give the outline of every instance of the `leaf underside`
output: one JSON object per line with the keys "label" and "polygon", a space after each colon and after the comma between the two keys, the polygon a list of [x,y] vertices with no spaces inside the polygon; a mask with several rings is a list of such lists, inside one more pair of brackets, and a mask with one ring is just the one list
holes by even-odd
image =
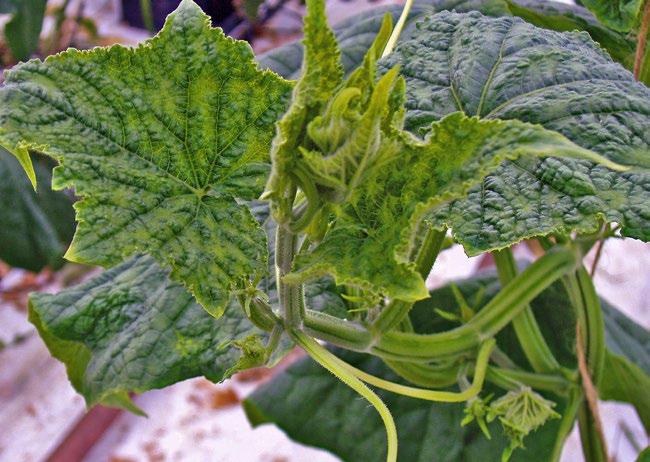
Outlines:
{"label": "leaf underside", "polygon": [[[631,74],[615,63],[584,34],[556,32],[540,29],[514,18],[488,18],[475,13],[464,15],[442,13],[421,21],[417,38],[401,43],[393,54],[380,63],[384,72],[399,63],[407,82],[406,128],[416,133],[424,134],[430,123],[458,110],[483,118],[516,119],[540,125],[563,134],[578,145],[596,152],[616,162],[646,169],[650,161],[650,89],[635,81]],[[650,239],[650,175],[645,173],[617,173],[582,160],[522,158],[505,164],[464,199],[452,203],[435,215],[434,221],[448,224],[470,255],[504,247],[526,238],[556,232],[596,232],[601,217],[621,224],[624,235],[644,240]]]}
{"label": "leaf underside", "polygon": [[0,91],[0,142],[20,158],[28,146],[56,158],[62,164],[54,172],[53,186],[57,188],[73,187],[82,200],[75,205],[79,226],[66,257],[70,260],[113,267],[132,255],[144,253],[154,256],[159,263],[172,268],[172,278],[183,283],[209,312],[218,316],[228,303],[231,290],[243,280],[265,273],[267,252],[264,233],[240,200],[251,200],[260,194],[268,172],[268,152],[276,121],[285,108],[291,85],[270,72],[257,70],[249,44],[225,37],[220,29],[210,29],[209,20],[193,2],[185,0],[169,18],[159,35],[134,49],[117,46],[82,52],[71,50],[44,60],[22,64],[7,73],[5,86]]}

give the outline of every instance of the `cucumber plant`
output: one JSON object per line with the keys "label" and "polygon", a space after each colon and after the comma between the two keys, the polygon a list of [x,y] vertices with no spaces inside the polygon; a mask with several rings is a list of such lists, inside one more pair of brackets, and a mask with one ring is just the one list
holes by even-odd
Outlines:
{"label": "cucumber plant", "polygon": [[[218,382],[245,368],[273,364],[296,344],[316,363],[301,362],[250,397],[244,405],[252,423],[276,422],[297,440],[329,449],[346,460],[472,460],[489,453],[506,460],[532,456],[520,447],[535,447],[535,460],[558,460],[565,439],[577,419],[588,461],[607,460],[595,398],[631,402],[647,429],[650,423],[648,333],[599,300],[582,258],[601,238],[627,236],[647,241],[650,236],[650,90],[585,34],[538,28],[516,17],[442,11],[416,4],[418,20],[409,22],[410,1],[393,27],[394,14],[373,15],[372,42],[340,39],[328,25],[323,0],[308,0],[303,43],[259,59],[284,66],[285,77],[259,67],[248,44],[224,36],[191,0],[183,0],[157,36],[134,49],[120,46],[64,53],[18,65],[7,73],[0,95],[0,144],[17,157],[34,185],[36,181],[29,151],[41,152],[59,161],[52,178],[54,188],[75,188],[77,228],[66,259],[110,268],[96,278],[55,295],[33,294],[28,313],[54,356],[65,362],[70,380],[90,405],[104,403],[140,412],[128,395],[201,375]],[[479,278],[429,293],[424,282],[450,234],[470,254],[493,253],[498,278]],[[525,239],[537,239],[545,253],[524,269],[517,266],[510,247]],[[379,414],[372,414],[349,394],[362,395]],[[491,13],[499,2],[485,2]],[[301,69],[290,68],[298,55]]]}

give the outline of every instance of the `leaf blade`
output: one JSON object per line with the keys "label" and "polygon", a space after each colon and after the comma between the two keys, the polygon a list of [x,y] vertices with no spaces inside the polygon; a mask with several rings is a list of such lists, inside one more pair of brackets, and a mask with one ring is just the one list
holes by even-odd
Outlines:
{"label": "leaf blade", "polygon": [[[650,125],[650,90],[634,80],[633,76],[611,60],[583,34],[560,33],[539,29],[513,18],[489,18],[474,14],[443,13],[422,20],[419,38],[404,42],[381,65],[384,71],[400,63],[407,82],[406,128],[415,132],[425,132],[430,123],[459,108],[469,114],[480,114],[486,118],[513,119],[538,124],[563,134],[581,147],[592,150],[616,162],[646,169],[650,160],[650,134],[642,128]],[[434,221],[449,224],[469,255],[505,247],[524,239],[554,232],[568,233],[574,231],[587,233],[596,231],[601,217],[622,224],[624,235],[646,240],[650,239],[650,222],[646,204],[650,194],[648,173],[615,174],[606,168],[582,161],[546,159],[509,162],[470,192],[467,199],[455,202],[435,214]]]}
{"label": "leaf blade", "polygon": [[226,38],[220,30],[211,28],[207,18],[191,0],[184,0],[159,35],[134,50],[119,46],[82,52],[71,50],[43,61],[31,61],[12,69],[0,94],[1,143],[17,154],[26,144],[58,159],[61,164],[54,172],[53,186],[59,188],[73,186],[82,198],[76,207],[79,226],[66,258],[107,266],[118,264],[133,254],[146,252],[173,269],[172,276],[186,285],[208,311],[217,316],[225,309],[232,289],[242,280],[265,273],[267,253],[264,234],[240,200],[251,200],[261,192],[268,167],[268,152],[276,118],[284,109],[291,85],[270,72],[257,70],[249,45]]}
{"label": "leaf blade", "polygon": [[241,360],[241,353],[233,342],[263,334],[250,324],[239,307],[233,304],[219,320],[210,317],[181,285],[170,281],[168,277],[169,271],[160,268],[151,257],[138,256],[87,282],[54,295],[37,293],[30,296],[29,315],[52,354],[66,365],[68,375],[75,389],[84,396],[89,407],[100,402],[109,405],[128,406],[128,393],[160,388],[191,377],[202,376],[216,382],[227,378],[227,372]]}

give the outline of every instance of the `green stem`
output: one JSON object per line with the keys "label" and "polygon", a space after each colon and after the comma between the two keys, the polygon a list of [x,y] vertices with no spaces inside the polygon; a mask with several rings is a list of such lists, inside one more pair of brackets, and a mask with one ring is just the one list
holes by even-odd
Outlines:
{"label": "green stem", "polygon": [[313,359],[347,385],[362,396],[376,409],[384,423],[386,429],[388,445],[386,462],[396,462],[398,443],[396,427],[390,411],[379,397],[353,374],[348,367],[351,367],[335,356],[313,339],[299,331],[292,330],[291,335],[295,342],[305,350]]}
{"label": "green stem", "polygon": [[[557,370],[560,366],[543,336],[530,305],[526,305],[521,313],[513,319],[512,324],[519,343],[525,355],[534,371],[539,372],[551,372]],[[494,258],[500,282],[504,286],[514,279],[517,274],[517,267],[510,247],[493,253],[492,254]]]}
{"label": "green stem", "polygon": [[409,14],[411,7],[413,3],[413,0],[406,0],[405,4],[399,19],[398,20],[388,41],[387,42],[382,54],[382,58],[386,56],[391,53],[394,48],[404,26]]}
{"label": "green stem", "polygon": [[341,319],[322,312],[310,310],[306,310],[304,322],[304,331],[317,338],[337,346],[348,349],[361,352],[367,352],[372,342],[372,335],[365,327],[358,323]]}
{"label": "green stem", "polygon": [[369,374],[346,363],[346,367],[358,378],[374,386],[394,393],[419,399],[440,402],[464,402],[476,396],[482,389],[490,356],[496,342],[492,337],[482,344],[477,355],[474,377],[472,385],[460,392],[453,392],[423,389],[403,385],[388,381]]}
{"label": "green stem", "polygon": [[577,388],[575,388],[570,392],[567,404],[564,410],[556,436],[552,453],[549,462],[559,462],[563,448],[567,438],[572,431],[583,397],[581,390]]}
{"label": "green stem", "polygon": [[[429,227],[422,242],[420,249],[414,263],[419,274],[426,280],[435,262],[445,240],[446,230],[437,230]],[[372,331],[378,334],[391,330],[400,324],[401,321],[406,318],[413,305],[414,304],[400,300],[392,300],[383,310],[372,325]]]}
{"label": "green stem", "polygon": [[287,228],[279,225],[276,232],[276,251],[275,255],[276,263],[276,278],[280,305],[282,309],[283,317],[287,329],[297,326],[301,326],[304,315],[303,290],[301,285],[293,285],[287,284],[283,281],[283,277],[290,272],[297,244],[297,236]]}
{"label": "green stem", "polygon": [[388,332],[378,339],[372,349],[378,355],[394,359],[412,360],[425,359],[429,360],[455,354],[475,347],[488,338],[492,337],[516,317],[527,304],[555,281],[575,268],[578,256],[572,249],[564,249],[544,255],[518,275],[508,284],[478,313],[467,323],[457,328],[445,332],[426,335],[397,332]]}
{"label": "green stem", "polygon": [[593,282],[586,269],[582,266],[574,273],[566,276],[562,279],[571,301],[576,310],[576,315],[586,347],[586,359],[594,384],[598,387],[604,369],[605,353],[605,343],[604,322],[600,303]]}
{"label": "green stem", "polygon": [[442,388],[456,384],[459,371],[459,364],[454,364],[443,366],[436,366],[409,362],[384,360],[387,366],[391,368],[396,374],[410,382],[422,387],[433,388]]}
{"label": "green stem", "polygon": [[535,389],[552,392],[559,396],[566,396],[571,390],[575,388],[575,385],[562,376],[555,374],[542,374],[519,370],[505,369],[493,366],[490,366],[487,372],[487,380],[506,390],[516,390],[523,384]]}
{"label": "green stem", "polygon": [[550,252],[535,262],[518,275],[507,285],[476,315],[467,323],[457,328],[445,332],[433,334],[420,334],[400,332],[388,332],[376,339],[363,325],[318,312],[306,310],[304,322],[305,330],[315,337],[345,348],[362,352],[372,352],[384,358],[401,361],[426,362],[454,355],[475,348],[485,340],[492,337],[504,327],[520,312],[522,308],[556,280],[574,269],[578,258],[573,249],[563,249],[555,252]]}

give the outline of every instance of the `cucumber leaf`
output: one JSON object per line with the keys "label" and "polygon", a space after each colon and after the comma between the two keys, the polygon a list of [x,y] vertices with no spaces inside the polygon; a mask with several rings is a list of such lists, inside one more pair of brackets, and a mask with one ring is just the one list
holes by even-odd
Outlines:
{"label": "cucumber leaf", "polygon": [[[135,410],[128,398],[128,392],[140,392],[169,385],[191,377],[203,376],[217,383],[234,372],[244,353],[234,342],[248,341],[250,345],[261,346],[262,333],[247,320],[239,306],[233,303],[219,320],[211,317],[180,284],[169,281],[169,271],[161,268],[150,256],[137,256],[87,282],[54,295],[39,293],[31,294],[29,306],[29,319],[37,328],[53,356],[65,363],[71,384],[86,400],[88,407],[99,403]],[[246,359],[261,366],[264,358],[253,356]],[[249,355],[258,350],[243,348]]]}
{"label": "cucumber leaf", "polygon": [[[650,158],[650,89],[634,80],[633,76],[610,58],[584,34],[554,32],[537,28],[515,18],[488,18],[475,13],[464,14],[441,13],[421,21],[417,38],[403,42],[380,65],[385,73],[399,63],[407,82],[406,128],[423,135],[433,121],[458,110],[487,119],[516,119],[540,125],[563,134],[577,144],[622,164],[638,166],[646,171]],[[603,166],[572,159],[522,159],[507,163],[470,191],[466,199],[453,202],[435,215],[434,222],[451,226],[456,238],[470,255],[508,246],[520,240],[553,232],[568,233],[574,231],[587,233],[597,231],[600,217],[622,224],[623,235],[645,240],[650,239],[650,175],[646,173],[615,173]]]}
{"label": "cucumber leaf", "polygon": [[[98,403],[138,411],[127,398],[129,393],[164,387],[188,378],[203,376],[215,382],[223,380],[237,371],[260,365],[274,365],[291,349],[292,343],[284,336],[275,352],[263,352],[267,334],[255,328],[247,319],[238,303],[231,302],[223,316],[217,319],[209,315],[183,286],[170,280],[169,273],[148,256],[137,256],[83,284],[64,290],[57,294],[33,294],[30,299],[29,315],[52,354],[66,365],[69,378],[76,390],[83,395],[89,407]],[[347,307],[330,280],[321,279],[305,286],[305,298],[311,308],[345,316]],[[274,228],[267,204],[251,203],[251,209],[258,222],[268,229]],[[259,288],[269,295],[271,304],[276,308],[278,303],[275,277],[272,271],[261,282]]]}
{"label": "cucumber leaf", "polygon": [[[562,32],[579,31],[587,31],[592,39],[608,52],[611,57],[629,70],[633,70],[636,47],[636,40],[626,34],[614,31],[603,25],[586,9],[580,6],[550,1],[540,2],[536,0],[507,0],[510,13],[538,27]],[[649,85],[650,80],[640,80]]]}
{"label": "cucumber leaf", "polygon": [[583,0],[583,5],[594,13],[595,16],[604,24],[612,29],[623,32],[628,32],[633,29],[638,25],[640,15],[644,4],[644,0]]}
{"label": "cucumber leaf", "polygon": [[[350,72],[361,64],[367,52],[372,45],[383,24],[386,13],[390,15],[393,24],[397,21],[403,8],[401,5],[381,5],[372,9],[345,19],[333,27],[340,50],[341,62],[346,72]],[[487,15],[500,16],[509,14],[505,0],[414,0],[410,13],[400,36],[400,40],[410,37],[415,30],[415,23],[424,16],[446,10],[454,10],[458,12],[477,10]],[[272,70],[286,78],[296,79],[300,77],[304,48],[302,42],[296,41],[269,51],[257,57],[261,66]]]}
{"label": "cucumber leaf", "polygon": [[186,0],[171,14],[159,35],[135,49],[116,46],[85,51],[70,50],[42,61],[35,60],[17,66],[7,73],[4,87],[0,91],[0,143],[20,158],[30,148],[46,153],[62,163],[54,172],[54,188],[74,187],[81,200],[75,204],[79,225],[66,259],[111,267],[136,254],[147,253],[172,270],[172,278],[183,283],[212,315],[219,316],[228,304],[231,291],[244,280],[265,273],[267,252],[264,234],[242,201],[259,196],[268,173],[268,153],[276,121],[285,108],[291,85],[271,72],[257,70],[249,44],[225,37],[220,29],[210,29],[209,18],[190,0]]}
{"label": "cucumber leaf", "polygon": [[33,154],[35,171],[39,184],[38,191],[34,191],[20,164],[10,153],[0,147],[0,224],[0,259],[12,266],[24,268],[36,272],[47,266],[56,269],[64,263],[62,257],[74,234],[74,214],[71,197],[63,192],[55,192],[50,189],[51,173],[54,162],[50,159]]}
{"label": "cucumber leaf", "polygon": [[43,24],[47,0],[0,0],[0,13],[8,13],[12,16],[6,24],[4,30],[4,35],[14,59],[19,61],[27,59],[38,49],[39,39]]}

